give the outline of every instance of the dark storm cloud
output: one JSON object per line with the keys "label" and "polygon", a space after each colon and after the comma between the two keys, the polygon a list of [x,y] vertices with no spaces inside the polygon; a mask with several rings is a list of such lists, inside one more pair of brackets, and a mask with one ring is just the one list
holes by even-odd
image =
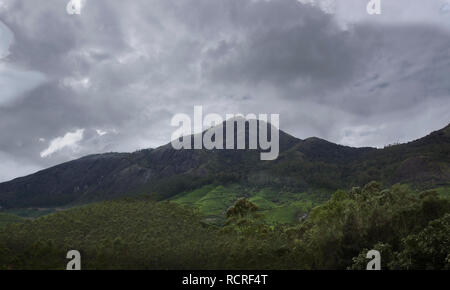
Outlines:
{"label": "dark storm cloud", "polygon": [[[250,0],[182,0],[122,1],[86,0],[81,15],[67,15],[65,9],[66,1],[56,0],[37,1],[15,0],[0,0],[0,21],[12,32],[13,40],[4,40],[9,45],[0,45],[0,56],[7,55],[0,63],[0,84],[7,81],[11,88],[0,95],[0,173],[3,166],[16,166],[14,174],[0,174],[0,180],[87,154],[109,151],[127,151],[160,145],[168,141],[174,128],[168,126],[174,113],[192,113],[193,105],[203,105],[206,112],[281,113],[281,127],[299,137],[319,136],[337,142],[353,145],[379,145],[416,138],[442,126],[449,120],[449,33],[434,23],[413,24],[395,23],[396,15],[382,15],[379,23],[362,21],[343,25],[340,16],[325,13],[316,6],[302,4],[295,0],[254,1]],[[421,19],[420,8],[414,14]],[[338,6],[338,11],[350,11]]]}
{"label": "dark storm cloud", "polygon": [[[13,32],[16,40],[11,47],[10,60],[28,67],[38,68],[43,72],[56,76],[63,71],[66,75],[72,71],[85,72],[89,70],[92,61],[96,61],[108,55],[124,49],[128,46],[121,30],[120,15],[116,9],[112,9],[103,1],[98,1],[97,5],[90,5],[89,17],[80,18],[70,17],[65,13],[65,2],[56,0],[34,2],[26,1],[11,1],[8,9],[2,16],[2,20]],[[100,47],[103,52],[95,54],[95,50],[91,55],[82,55],[79,51],[90,47]]]}
{"label": "dark storm cloud", "polygon": [[[283,15],[283,13],[277,13],[273,2],[265,2],[266,8],[261,21],[263,24],[258,27],[248,26],[244,37],[244,41],[222,42],[216,47],[207,52],[211,53],[203,64],[204,71],[216,81],[243,82],[248,82],[252,84],[260,82],[268,82],[280,85],[299,80],[324,83],[331,85],[338,85],[342,82],[348,81],[362,64],[362,55],[368,55],[363,47],[356,45],[354,36],[338,28],[331,17],[312,7],[304,7],[293,2],[288,3],[293,7],[286,7],[289,16],[295,13],[295,17],[288,17],[289,21],[272,22],[269,16]],[[241,11],[244,19],[246,11]]]}

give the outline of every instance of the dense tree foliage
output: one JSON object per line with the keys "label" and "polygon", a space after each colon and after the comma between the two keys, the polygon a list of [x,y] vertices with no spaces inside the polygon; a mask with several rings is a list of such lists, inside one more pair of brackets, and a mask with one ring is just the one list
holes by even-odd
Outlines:
{"label": "dense tree foliage", "polygon": [[4,227],[9,224],[16,223],[22,220],[22,218],[16,215],[11,214],[7,213],[0,213],[0,228]]}
{"label": "dense tree foliage", "polygon": [[[338,190],[329,201],[324,204],[313,209],[309,218],[301,225],[296,233],[299,243],[297,257],[312,268],[329,269],[344,269],[352,265],[354,257],[362,251],[361,255],[365,255],[369,249],[373,249],[376,245],[381,243],[392,251],[402,251],[406,246],[404,239],[414,239],[414,235],[418,234],[432,221],[440,218],[450,211],[450,203],[448,199],[439,197],[433,190],[413,195],[407,185],[396,185],[389,189],[382,190],[381,185],[373,181],[363,188],[354,188],[347,192]],[[411,268],[404,265],[398,267],[403,269],[420,267],[419,263]],[[445,226],[432,229],[438,231],[445,231]],[[441,263],[431,263],[437,268],[441,268]],[[365,258],[362,266],[368,264]],[[445,232],[435,233],[445,236]],[[450,236],[446,235],[447,243]]]}
{"label": "dense tree foliage", "polygon": [[9,225],[0,230],[0,269],[64,269],[67,262],[65,255],[70,249],[77,249],[82,253],[82,269],[348,269],[365,269],[367,262],[365,255],[370,248],[381,251],[383,269],[448,269],[450,264],[450,200],[431,190],[418,194],[404,185],[397,185],[384,190],[379,183],[372,182],[361,188],[354,188],[348,191],[337,190],[330,200],[312,209],[308,217],[295,224],[277,225],[265,223],[259,208],[247,199],[238,199],[234,205],[224,212],[227,222],[224,226],[215,226],[206,223],[196,209],[171,202],[156,202],[144,197],[123,199],[84,206]]}

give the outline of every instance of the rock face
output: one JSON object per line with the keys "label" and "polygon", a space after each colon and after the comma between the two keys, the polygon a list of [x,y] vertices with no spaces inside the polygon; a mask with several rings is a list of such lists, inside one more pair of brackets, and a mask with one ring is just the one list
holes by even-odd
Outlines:
{"label": "rock face", "polygon": [[[0,207],[8,208],[17,207],[61,206],[111,199],[134,194],[152,194],[159,199],[164,199],[184,190],[192,189],[203,184],[234,182],[244,183],[250,186],[272,186],[302,190],[320,188],[326,188],[331,190],[364,184],[372,180],[376,180],[389,184],[400,182],[410,183],[422,187],[430,187],[450,183],[450,126],[415,141],[382,149],[366,148],[353,148],[334,144],[318,138],[298,139],[280,131],[280,156],[275,161],[260,161],[260,150],[176,150],[169,144],[153,149],[142,150],[134,153],[109,153],[88,156],[53,167],[33,174],[0,184]],[[248,127],[245,135],[248,140]]]}

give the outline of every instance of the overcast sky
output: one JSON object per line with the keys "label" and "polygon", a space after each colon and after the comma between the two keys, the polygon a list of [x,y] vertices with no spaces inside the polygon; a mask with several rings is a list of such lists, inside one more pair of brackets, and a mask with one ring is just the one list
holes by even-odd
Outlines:
{"label": "overcast sky", "polygon": [[299,138],[315,136],[337,143],[354,146],[377,146],[413,140],[448,125],[450,116],[450,2],[442,0],[381,0],[382,15],[369,15],[366,11],[367,0],[270,0],[136,0],[132,1],[106,0],[84,0],[80,15],[67,15],[66,8],[67,0],[0,0],[0,182],[88,154],[115,151],[130,151],[162,145],[168,142],[175,128],[170,126],[171,117],[177,113],[193,114],[193,105],[202,105],[207,113],[280,113],[280,128]]}

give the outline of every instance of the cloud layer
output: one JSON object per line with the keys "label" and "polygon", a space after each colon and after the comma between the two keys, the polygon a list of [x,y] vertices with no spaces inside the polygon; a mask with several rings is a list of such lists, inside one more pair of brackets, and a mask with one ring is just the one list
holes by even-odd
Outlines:
{"label": "cloud layer", "polygon": [[[0,5],[0,86],[5,88],[0,93],[0,163],[14,162],[22,174],[87,154],[111,151],[127,151],[156,146],[169,142],[174,128],[170,127],[170,118],[177,113],[193,114],[193,105],[203,105],[206,113],[280,113],[281,128],[298,137],[318,136],[335,142],[356,146],[379,146],[418,138],[449,123],[450,17],[441,9],[446,1],[385,1],[382,16],[367,16],[364,1],[230,0],[187,0],[85,1],[81,15],[67,15],[64,0],[1,0]],[[0,181],[12,176],[0,173]],[[73,134],[79,136],[74,143]]]}

